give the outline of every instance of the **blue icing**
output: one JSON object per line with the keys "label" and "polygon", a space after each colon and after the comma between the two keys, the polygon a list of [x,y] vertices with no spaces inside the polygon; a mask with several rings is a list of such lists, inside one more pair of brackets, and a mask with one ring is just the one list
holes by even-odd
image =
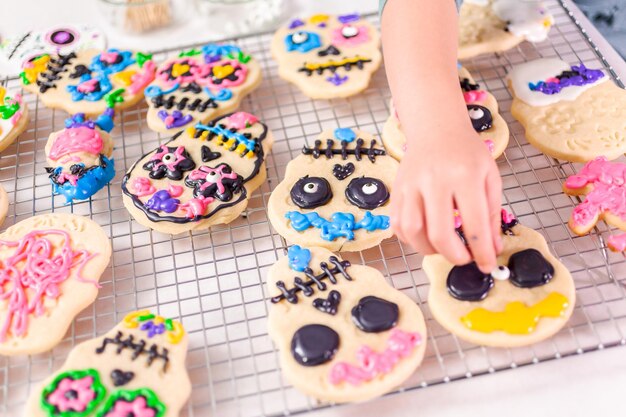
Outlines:
{"label": "blue icing", "polygon": [[177,90],[179,86],[178,82],[171,87],[171,88],[164,90],[163,90],[157,85],[152,85],[148,87],[144,90],[144,95],[147,97],[153,97],[157,96],[171,93]]}
{"label": "blue icing", "polygon": [[73,101],[79,101],[83,100],[90,101],[97,101],[101,100],[104,96],[112,90],[112,85],[106,74],[97,74],[94,78],[98,80],[99,84],[99,91],[87,92],[81,92],[78,88],[81,83],[91,80],[93,78],[88,74],[84,74],[86,75],[81,76],[80,81],[78,85],[69,85],[66,87],[67,91],[71,93],[71,97]]}
{"label": "blue icing", "polygon": [[217,57],[221,57],[230,54],[235,55],[242,51],[238,46],[230,44],[220,45],[212,43],[205,45],[201,48],[203,53],[210,56]]}
{"label": "blue icing", "polygon": [[[303,53],[309,52],[311,50],[317,48],[321,46],[321,41],[319,35],[313,32],[305,31],[301,31],[291,34],[287,35],[285,38],[285,42],[286,48],[288,52],[297,51]],[[306,36],[306,40],[298,43],[294,41],[294,36],[299,37]]]}
{"label": "blue icing", "polygon": [[296,211],[290,211],[284,216],[291,221],[291,226],[297,231],[301,232],[306,230],[311,227],[320,229],[320,235],[324,240],[333,241],[341,236],[349,240],[354,240],[354,230],[364,229],[369,232],[388,229],[390,225],[389,217],[384,215],[372,215],[371,212],[365,212],[363,219],[356,223],[354,214],[338,212],[333,214],[330,221],[325,219],[315,212],[305,213],[304,214]]}
{"label": "blue icing", "polygon": [[101,54],[96,55],[92,60],[90,67],[90,70],[100,72],[106,74],[111,74],[116,73],[122,71],[129,66],[136,62],[132,57],[132,51],[121,51],[117,49],[109,49],[106,53],[116,53],[120,55],[122,59],[119,63],[113,64],[108,64],[100,60]]}
{"label": "blue icing", "polygon": [[[106,185],[114,178],[115,174],[114,160],[102,155],[101,158],[102,161],[100,166],[94,167],[87,170],[77,181],[75,186],[68,181],[62,184],[58,184],[52,181],[53,189],[53,193],[63,195],[66,199],[66,203],[70,203],[74,200],[83,200],[89,198]],[[58,167],[54,170],[53,175],[57,175],[61,173],[63,167]]]}
{"label": "blue icing", "polygon": [[288,255],[289,265],[292,270],[300,272],[304,271],[308,267],[311,257],[310,249],[303,248],[298,245],[292,245],[288,250]]}
{"label": "blue icing", "polygon": [[216,101],[226,101],[232,98],[233,94],[231,90],[226,88],[219,90],[217,94],[214,94],[209,88],[205,87],[204,86],[204,90],[207,95],[212,99]]}
{"label": "blue icing", "polygon": [[336,139],[341,141],[345,141],[349,143],[355,140],[356,138],[356,134],[353,129],[349,128],[338,128],[334,130],[334,135]]}
{"label": "blue icing", "polygon": [[242,134],[237,132],[233,132],[228,129],[222,127],[218,125],[213,126],[205,125],[199,123],[195,125],[195,129],[202,130],[206,130],[218,135],[221,135],[228,139],[234,139],[239,144],[244,144],[249,151],[255,151],[256,140],[252,138],[247,138]]}

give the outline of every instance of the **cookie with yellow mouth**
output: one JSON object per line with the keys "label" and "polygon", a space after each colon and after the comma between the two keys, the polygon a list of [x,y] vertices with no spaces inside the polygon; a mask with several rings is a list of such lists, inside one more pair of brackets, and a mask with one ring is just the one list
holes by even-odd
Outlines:
{"label": "cookie with yellow mouth", "polygon": [[[533,344],[552,336],[564,326],[574,310],[575,300],[575,287],[570,273],[561,262],[550,253],[546,241],[538,232],[518,224],[514,217],[503,211],[502,229],[504,249],[497,259],[499,266],[489,274],[483,274],[474,263],[455,267],[440,254],[425,256],[422,267],[430,280],[428,302],[433,316],[443,327],[463,340],[480,345],[496,347],[517,347]],[[462,237],[462,231],[457,229]]]}

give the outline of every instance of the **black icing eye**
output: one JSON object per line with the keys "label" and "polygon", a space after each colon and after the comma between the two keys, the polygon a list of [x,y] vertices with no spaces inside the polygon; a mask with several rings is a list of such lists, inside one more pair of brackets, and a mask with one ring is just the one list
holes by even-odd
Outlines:
{"label": "black icing eye", "polygon": [[296,32],[291,35],[291,41],[295,44],[300,44],[304,43],[309,39],[309,35],[305,32]]}
{"label": "black icing eye", "polygon": [[310,177],[306,176],[297,181],[290,191],[290,195],[292,200],[298,207],[308,209],[316,208],[325,204],[332,198],[333,194],[329,183],[325,178],[319,177]]}
{"label": "black icing eye", "polygon": [[474,262],[461,266],[454,266],[448,276],[446,284],[448,291],[452,297],[462,301],[479,301],[485,298],[490,290],[494,286],[494,281],[491,275],[482,273]]}
{"label": "black icing eye", "polygon": [[508,267],[510,271],[510,281],[515,285],[522,288],[531,288],[544,285],[552,279],[554,274],[554,268],[543,256],[540,252],[535,249],[528,249],[518,252],[512,255],[509,260]]}
{"label": "black icing eye", "polygon": [[399,313],[399,309],[396,304],[374,296],[367,296],[360,299],[358,304],[352,310],[352,320],[358,328],[368,333],[376,333],[385,331],[391,329],[397,324]]}
{"label": "black icing eye", "polygon": [[339,345],[339,335],[333,330],[327,326],[316,324],[304,326],[297,330],[294,335],[291,342],[291,351],[294,358],[298,363],[304,366],[315,366],[320,365],[329,361],[334,357]]}
{"label": "black icing eye", "polygon": [[346,25],[341,29],[341,33],[344,38],[351,38],[357,36],[359,32],[358,28],[354,26],[350,25]]}
{"label": "black icing eye", "polygon": [[490,129],[492,126],[493,119],[490,110],[485,107],[478,105],[467,105],[468,114],[469,114],[473,127],[477,132],[481,132]]}
{"label": "black icing eye", "polygon": [[352,180],[346,189],[345,193],[348,200],[354,205],[360,208],[371,210],[383,205],[389,200],[389,193],[386,186],[381,180],[369,177],[360,177]]}

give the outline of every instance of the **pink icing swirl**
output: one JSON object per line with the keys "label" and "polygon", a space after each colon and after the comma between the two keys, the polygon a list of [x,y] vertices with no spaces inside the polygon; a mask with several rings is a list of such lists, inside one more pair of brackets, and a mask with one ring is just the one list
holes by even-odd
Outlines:
{"label": "pink icing swirl", "polygon": [[[89,403],[94,400],[96,393],[91,387],[93,383],[93,377],[89,376],[83,378],[74,380],[70,378],[65,378],[60,381],[55,391],[48,396],[47,400],[50,404],[55,406],[60,412],[83,412]],[[72,396],[66,395],[71,391],[77,395]]]}
{"label": "pink icing swirl", "polygon": [[469,104],[477,102],[483,102],[486,98],[487,94],[486,91],[480,90],[477,90],[473,91],[468,91],[463,93],[464,98],[465,102]]}
{"label": "pink icing swirl", "polygon": [[81,127],[69,128],[64,129],[56,138],[49,152],[49,158],[57,162],[61,157],[78,152],[85,152],[94,155],[100,154],[103,148],[103,141],[101,136],[97,130],[82,126]]}
{"label": "pink icing swirl", "polygon": [[626,250],[626,234],[621,234],[619,235],[611,235],[608,239],[608,245],[612,250],[617,251],[622,251]]}
{"label": "pink icing swirl", "polygon": [[143,72],[136,73],[131,76],[131,85],[127,86],[128,91],[132,94],[136,94],[138,93],[154,80],[155,76],[156,65],[152,60],[145,62],[143,68]]}
{"label": "pink icing swirl", "polygon": [[236,112],[227,118],[225,121],[228,128],[234,128],[238,130],[242,130],[258,122],[259,121],[257,117],[249,113],[245,112]]}
{"label": "pink icing swirl", "polygon": [[[346,24],[336,29],[332,33],[332,44],[335,45],[351,47],[360,45],[369,41],[370,39],[367,26],[362,25],[358,26],[349,24]],[[344,31],[353,31],[356,33],[354,36],[348,37],[344,36]]]}
{"label": "pink icing swirl", "polygon": [[215,72],[216,68],[231,66],[235,69],[232,73],[237,77],[233,80],[226,78],[221,78],[219,83],[217,83],[210,77],[202,78],[195,81],[199,84],[211,86],[215,89],[220,89],[242,85],[247,78],[248,70],[247,66],[235,60],[225,60],[205,65],[207,75],[211,69]]}
{"label": "pink icing swirl", "polygon": [[189,201],[183,204],[179,205],[179,210],[182,210],[185,214],[186,218],[190,218],[191,219],[205,214],[209,205],[215,200],[211,197],[198,196],[200,197],[190,199]]}
{"label": "pink icing swirl", "polygon": [[152,184],[150,179],[145,177],[136,177],[131,181],[131,185],[132,189],[137,197],[141,197],[154,194],[156,192],[156,188]]}
{"label": "pink icing swirl", "polygon": [[145,397],[139,396],[132,401],[128,401],[121,399],[116,401],[112,410],[106,413],[106,417],[126,417],[130,416],[137,417],[155,417],[156,414],[156,410],[148,406]]}

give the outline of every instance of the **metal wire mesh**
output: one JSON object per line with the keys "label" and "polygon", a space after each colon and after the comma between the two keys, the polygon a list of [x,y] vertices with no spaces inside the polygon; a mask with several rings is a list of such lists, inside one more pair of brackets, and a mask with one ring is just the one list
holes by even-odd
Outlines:
{"label": "metal wire mesh", "polygon": [[[61,128],[66,114],[45,108],[32,94],[25,97],[33,115],[28,130],[0,158],[0,180],[12,200],[5,227],[36,214],[54,211],[79,213],[99,222],[111,237],[114,251],[110,265],[103,277],[97,301],[78,316],[64,340],[49,353],[27,357],[0,358],[0,410],[4,416],[20,416],[24,402],[34,385],[60,366],[73,345],[106,332],[128,311],[150,307],[163,315],[180,318],[191,338],[187,364],[194,390],[183,416],[247,416],[296,414],[329,405],[314,402],[296,391],[282,378],[275,350],[266,332],[267,305],[263,287],[266,270],[284,252],[285,242],[271,229],[265,213],[270,192],[284,174],[286,163],[298,154],[303,144],[315,138],[321,130],[343,125],[379,133],[389,113],[387,105],[390,94],[383,69],[377,73],[367,91],[355,98],[313,102],[277,76],[277,66],[268,52],[270,33],[233,40],[260,60],[265,78],[262,86],[244,101],[242,108],[259,116],[273,131],[277,139],[267,164],[268,180],[252,197],[246,214],[229,225],[176,236],[149,231],[131,220],[122,203],[120,185],[123,174],[137,158],[166,138],[149,130],[145,123],[145,106],[121,113],[113,134],[116,145],[114,152],[118,172],[111,184],[88,201],[65,206],[63,198],[53,197],[45,169],[44,147],[49,134]],[[397,392],[415,389],[626,343],[626,294],[622,280],[626,275],[624,256],[606,250],[605,237],[612,231],[603,223],[586,237],[572,236],[565,223],[577,200],[561,193],[561,183],[579,167],[546,157],[526,142],[521,126],[509,115],[511,97],[503,79],[510,66],[535,58],[557,56],[569,62],[582,61],[605,69],[623,87],[604,59],[564,5],[554,0],[548,3],[557,23],[547,41],[537,45],[526,43],[504,54],[483,56],[463,63],[480,83],[495,95],[512,132],[511,144],[497,163],[503,176],[505,201],[522,223],[541,232],[555,253],[571,271],[579,293],[574,313],[566,327],[550,340],[522,349],[497,349],[474,346],[455,338],[433,320],[426,303],[428,280],[420,268],[422,257],[390,238],[377,247],[344,257],[354,262],[366,264],[381,270],[392,285],[415,300],[425,313],[429,330],[428,349],[423,365]],[[4,82],[10,93],[20,91],[18,79],[9,79]],[[162,60],[176,51],[159,51],[154,58]]]}

